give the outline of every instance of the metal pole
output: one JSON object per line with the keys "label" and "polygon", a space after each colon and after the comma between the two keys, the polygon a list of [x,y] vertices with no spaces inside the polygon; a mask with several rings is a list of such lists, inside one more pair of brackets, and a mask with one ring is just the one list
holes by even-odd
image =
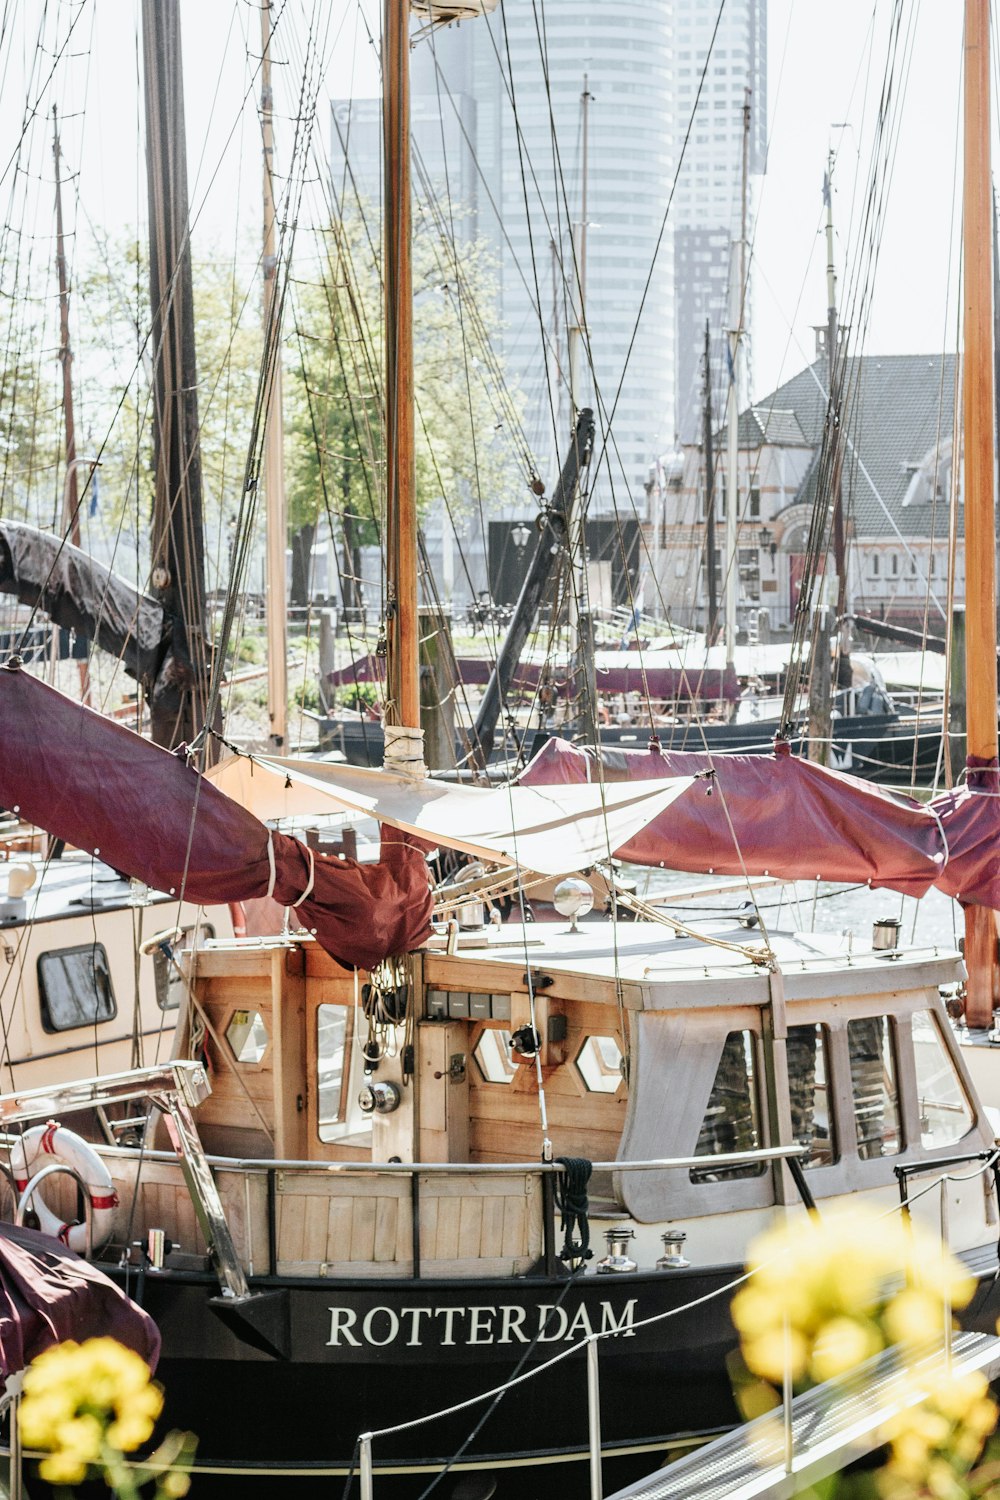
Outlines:
{"label": "metal pole", "polygon": [[8,1376],[6,1383],[7,1392],[10,1397],[9,1418],[9,1459],[8,1500],[23,1500],[24,1492],[22,1447],[19,1420],[19,1408],[24,1372],[18,1371]]}
{"label": "metal pole", "polygon": [[587,1340],[587,1375],[590,1487],[590,1500],[603,1500],[601,1424],[598,1352],[598,1339],[592,1336]]}
{"label": "metal pole", "polygon": [[359,1438],[360,1450],[360,1482],[361,1500],[373,1500],[372,1438],[370,1433],[366,1433]]}
{"label": "metal pole", "polygon": [[792,1420],[792,1409],[793,1395],[790,1356],[790,1330],[787,1312],[784,1317],[783,1334],[784,1352],[782,1382],[782,1411],[784,1462],[785,1473],[789,1475],[793,1472],[794,1447]]}
{"label": "metal pole", "polygon": [[731,368],[727,404],[727,473],[725,527],[726,553],[725,595],[725,642],[727,668],[734,665],[737,628],[738,572],[737,552],[738,530],[738,425],[740,390],[740,365],[745,307],[745,275],[748,160],[750,120],[750,90],[746,88],[743,110],[743,160],[741,186],[741,220],[739,238],[732,244],[735,252],[730,289],[731,326],[729,334]]}
{"label": "metal pole", "polygon": [[269,746],[281,754],[287,750],[287,623],[286,570],[287,513],[284,476],[282,368],[280,338],[280,307],[277,294],[273,173],[273,101],[270,52],[271,32],[270,0],[261,0],[262,57],[261,62],[261,121],[263,156],[263,223],[264,341],[272,341],[271,375],[265,420],[264,449],[264,479],[267,523],[266,536]]}
{"label": "metal pole", "polygon": [[[943,1279],[942,1296],[944,1327],[944,1358],[946,1375],[950,1376],[952,1365],[952,1302],[946,1274]],[[945,1176],[940,1182],[940,1232],[943,1250],[947,1254],[950,1248],[948,1190],[948,1180]]]}

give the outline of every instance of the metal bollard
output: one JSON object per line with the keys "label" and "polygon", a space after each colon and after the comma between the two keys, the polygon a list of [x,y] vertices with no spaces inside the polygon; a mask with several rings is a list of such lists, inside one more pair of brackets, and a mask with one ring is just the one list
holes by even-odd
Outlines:
{"label": "metal bollard", "polygon": [[359,1440],[360,1448],[360,1484],[361,1500],[373,1500],[372,1438],[370,1433],[362,1434]]}
{"label": "metal bollard", "polygon": [[587,1375],[590,1487],[590,1500],[603,1500],[602,1452],[598,1344],[597,1338],[592,1336],[587,1340]]}

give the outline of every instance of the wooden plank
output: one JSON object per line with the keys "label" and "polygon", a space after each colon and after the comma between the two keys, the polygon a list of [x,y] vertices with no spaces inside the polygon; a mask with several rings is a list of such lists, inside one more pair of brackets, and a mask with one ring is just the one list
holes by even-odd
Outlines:
{"label": "wooden plank", "polygon": [[527,1250],[527,1200],[522,1197],[509,1197],[504,1200],[504,1209],[503,1230],[500,1247],[502,1255],[512,1255],[525,1254]]}
{"label": "wooden plank", "polygon": [[[278,1259],[278,1272],[280,1276],[318,1278],[356,1277],[358,1273],[358,1263],[350,1261],[326,1261],[322,1262],[288,1261]],[[413,1273],[412,1261],[369,1262],[365,1270],[365,1278],[391,1280],[411,1277]]]}
{"label": "wooden plank", "polygon": [[459,1259],[478,1257],[481,1252],[483,1221],[483,1207],[481,1198],[471,1195],[465,1195],[460,1201],[460,1213],[458,1239],[458,1255]]}
{"label": "wooden plank", "polygon": [[[514,1160],[528,1161],[538,1156],[538,1128],[508,1123],[472,1120],[471,1124],[470,1155],[474,1161],[485,1160],[507,1162]],[[581,1155],[593,1160],[610,1161],[617,1160],[621,1137],[618,1131],[585,1130],[578,1127],[557,1126],[550,1120],[550,1135],[557,1155]]]}
{"label": "wooden plank", "polygon": [[480,1252],[480,1256],[494,1254],[502,1245],[504,1214],[504,1198],[493,1197],[482,1201],[482,1222]]}
{"label": "wooden plank", "polygon": [[354,1200],[350,1242],[350,1260],[355,1261],[368,1261],[373,1260],[377,1212],[377,1202],[375,1198],[362,1197]]}
{"label": "wooden plank", "polygon": [[325,1197],[310,1196],[305,1198],[305,1208],[302,1255],[304,1259],[325,1260],[329,1255],[328,1230],[328,1203]]}
{"label": "wooden plank", "polygon": [[326,1198],[367,1198],[392,1197],[408,1199],[410,1194],[409,1177],[395,1174],[323,1173],[304,1171],[278,1170],[276,1188],[279,1198],[284,1194],[315,1196]]}
{"label": "wooden plank", "polygon": [[304,1230],[305,1222],[305,1196],[290,1194],[279,1195],[277,1201],[277,1237],[279,1258],[298,1261],[303,1259]]}
{"label": "wooden plank", "polygon": [[435,1197],[422,1198],[420,1208],[420,1242],[422,1259],[434,1259],[437,1254],[437,1238],[439,1211],[439,1199]]}
{"label": "wooden plank", "polygon": [[393,1198],[381,1197],[376,1202],[376,1218],[373,1257],[374,1262],[390,1261],[397,1258],[397,1248],[399,1220],[399,1201]]}
{"label": "wooden plank", "polygon": [[303,1158],[309,1154],[307,1096],[316,1092],[313,1082],[316,1074],[306,1069],[306,1020],[305,981],[302,975],[289,972],[291,958],[302,956],[275,954],[273,967],[274,991],[272,1007],[273,1025],[271,1045],[267,1055],[272,1064],[273,1111],[275,1150],[277,1157],[286,1159]]}
{"label": "wooden plank", "polygon": [[460,1258],[458,1247],[462,1202],[461,1198],[440,1196],[438,1200],[438,1220],[435,1250],[435,1258]]}
{"label": "wooden plank", "polygon": [[353,1200],[346,1198],[333,1198],[328,1200],[327,1254],[345,1262],[350,1255],[351,1230],[353,1215]]}

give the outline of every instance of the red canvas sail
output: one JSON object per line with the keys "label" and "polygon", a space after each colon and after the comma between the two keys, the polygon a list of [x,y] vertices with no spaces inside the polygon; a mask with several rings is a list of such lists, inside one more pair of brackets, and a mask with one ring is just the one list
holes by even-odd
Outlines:
{"label": "red canvas sail", "polygon": [[424,858],[397,834],[386,834],[379,863],[368,865],[312,852],[294,838],[274,832],[217,789],[183,760],[68,698],[17,667],[0,668],[0,805],[155,889],[201,904],[228,903],[272,895],[283,906],[294,906],[301,922],[331,955],[346,965],[368,968],[386,957],[414,950],[428,934],[432,902]]}
{"label": "red canvas sail", "polygon": [[[646,779],[715,770],[714,778],[688,792],[618,852],[623,860],[695,873],[768,875],[870,884],[920,896],[938,882],[949,864],[938,818],[915,801],[794,757],[786,750],[773,755],[714,755],[696,752],[603,750],[603,774],[609,781]],[[596,779],[598,765],[592,753],[553,738],[526,768],[520,780],[535,785]]]}

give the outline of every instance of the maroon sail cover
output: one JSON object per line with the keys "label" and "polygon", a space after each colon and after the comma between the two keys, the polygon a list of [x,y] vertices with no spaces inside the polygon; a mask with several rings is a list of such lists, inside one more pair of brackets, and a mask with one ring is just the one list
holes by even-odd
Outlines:
{"label": "maroon sail cover", "polygon": [[32,1230],[5,1223],[0,1226],[0,1384],[48,1348],[70,1338],[80,1342],[90,1337],[109,1336],[137,1352],[154,1371],[160,1352],[160,1335],[152,1318],[128,1298],[110,1279],[55,1239]]}
{"label": "maroon sail cover", "polygon": [[[937,821],[915,801],[793,757],[787,749],[774,755],[711,755],[699,752],[603,750],[603,773],[609,781],[638,780],[715,770],[714,778],[695,785],[618,852],[623,860],[695,873],[771,875],[795,879],[865,882],[920,897],[936,882],[946,862]],[[522,773],[521,781],[534,785],[595,779],[596,763],[592,753],[552,738]]]}
{"label": "maroon sail cover", "polygon": [[[615,660],[616,653],[606,652],[600,655],[596,671],[597,693],[614,694],[637,692],[655,699],[725,699],[734,702],[739,696],[739,682],[733,669],[683,668],[672,665],[656,665],[654,653],[640,664],[630,652],[619,662]],[[327,673],[327,681],[336,689],[364,683],[383,682],[385,675],[385,660],[369,652],[342,668]],[[484,658],[458,657],[455,662],[462,685],[483,687],[490,681],[494,663]],[[539,662],[521,661],[515,666],[511,686],[514,691],[533,691],[539,686],[543,669]],[[569,663],[547,664],[546,670],[548,682],[558,695],[565,695],[571,684]]]}
{"label": "maroon sail cover", "polygon": [[[22,669],[0,668],[0,804],[77,848],[96,853],[104,863],[157,889],[199,904],[229,903],[268,895],[270,880],[269,831],[257,818],[217,789],[182,759],[58,692]],[[385,829],[379,863],[367,865],[318,853],[313,855],[300,841],[277,832],[270,834],[275,871],[272,895],[284,907],[298,902],[314,877],[311,891],[295,909],[303,925],[341,963],[362,968],[415,949],[429,935],[432,900],[424,858],[398,834]]]}

